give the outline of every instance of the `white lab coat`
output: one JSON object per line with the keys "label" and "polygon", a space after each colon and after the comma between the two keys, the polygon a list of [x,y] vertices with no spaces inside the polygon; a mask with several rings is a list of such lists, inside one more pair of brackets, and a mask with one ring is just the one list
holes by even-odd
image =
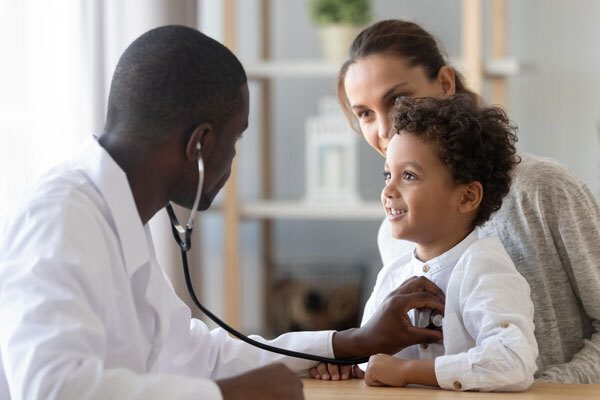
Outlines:
{"label": "white lab coat", "polygon": [[[380,306],[388,294],[412,276],[425,276],[443,290],[446,296],[443,330],[444,336],[443,344],[415,345],[401,350],[396,356],[406,359],[435,359],[435,374],[440,387],[453,390],[512,391],[525,390],[532,384],[535,371],[538,349],[534,334],[533,309],[529,286],[526,281],[518,272],[497,237],[479,239],[478,231],[475,230],[455,246],[441,255],[426,262],[420,261],[414,254],[415,245],[407,242],[403,252],[381,269],[371,296],[365,307],[362,324],[366,323]],[[414,322],[414,311],[408,313]]]}
{"label": "white lab coat", "polygon": [[[276,355],[253,347],[230,337],[221,328],[210,331],[203,322],[191,318],[190,309],[178,298],[166,276],[157,264],[148,226],[142,226],[125,174],[96,141],[91,137],[74,158],[51,171],[26,193],[12,210],[0,236],[0,355],[3,367],[0,371],[0,397],[19,399],[221,399],[220,391],[213,380],[232,376],[277,361],[282,361],[295,371],[304,371],[316,363]],[[332,357],[332,331],[285,334],[270,343],[277,346]]]}

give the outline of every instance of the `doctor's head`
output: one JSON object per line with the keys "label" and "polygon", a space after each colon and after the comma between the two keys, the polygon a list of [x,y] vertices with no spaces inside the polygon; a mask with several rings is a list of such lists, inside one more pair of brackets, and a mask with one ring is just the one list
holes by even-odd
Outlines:
{"label": "doctor's head", "polygon": [[182,26],[164,26],[149,31],[137,38],[125,51],[119,60],[112,79],[107,110],[107,118],[103,134],[140,150],[130,156],[158,163],[157,172],[165,170],[169,200],[188,208],[192,207],[198,184],[197,145],[199,141],[205,168],[205,176],[199,209],[206,209],[229,177],[232,161],[235,155],[235,144],[247,127],[249,100],[246,74],[239,60],[223,45],[194,29]]}
{"label": "doctor's head", "polygon": [[386,20],[375,23],[361,32],[352,43],[347,60],[341,67],[338,77],[338,98],[346,115],[356,131],[362,134],[368,143],[384,157],[390,139],[391,121],[389,115],[397,97],[446,97],[460,92],[474,99],[478,96],[467,89],[462,77],[445,59],[434,37],[417,24],[401,20]]}

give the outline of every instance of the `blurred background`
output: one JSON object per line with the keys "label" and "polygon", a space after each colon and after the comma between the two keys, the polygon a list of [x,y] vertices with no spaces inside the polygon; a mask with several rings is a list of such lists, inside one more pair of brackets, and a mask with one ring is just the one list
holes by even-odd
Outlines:
{"label": "blurred background", "polygon": [[[306,164],[319,145],[307,140],[311,133],[307,120],[323,114],[321,105],[335,95],[336,75],[343,56],[325,53],[322,38],[329,11],[315,9],[315,2],[290,0],[0,0],[0,215],[6,212],[17,194],[51,166],[67,157],[89,134],[102,132],[111,74],[121,53],[131,41],[147,30],[167,23],[193,26],[231,48],[248,70],[251,98],[250,126],[239,146],[236,172],[212,209],[199,218],[193,253],[194,279],[199,296],[209,308],[245,332],[272,335],[290,329],[341,328],[354,325],[381,266],[376,243],[377,229],[383,217],[378,205],[383,160],[356,136],[343,147],[353,155],[334,176],[322,177],[323,182],[344,183],[356,196],[337,197],[324,202],[306,200],[306,194],[319,179],[319,170]],[[390,17],[415,21],[436,36],[449,56],[488,101],[503,105],[519,128],[519,150],[557,159],[568,167],[598,196],[600,192],[600,2],[593,0],[375,0],[367,1],[330,1],[357,7],[346,18],[359,26]],[[167,219],[160,213],[151,222],[159,258],[181,296],[185,299],[177,250],[172,243]],[[349,170],[349,181],[340,178]]]}

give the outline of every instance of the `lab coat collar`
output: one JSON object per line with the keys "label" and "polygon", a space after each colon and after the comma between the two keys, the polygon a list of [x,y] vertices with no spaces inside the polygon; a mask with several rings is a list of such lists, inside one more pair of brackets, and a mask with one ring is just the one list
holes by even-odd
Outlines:
{"label": "lab coat collar", "polygon": [[95,137],[91,136],[83,143],[75,159],[77,163],[103,197],[109,210],[120,241],[121,249],[126,264],[127,272],[130,277],[141,266],[150,261],[151,247],[148,239],[149,229],[145,228],[141,221],[126,174],[98,142]]}
{"label": "lab coat collar", "polygon": [[467,249],[470,246],[479,239],[478,229],[474,229],[470,234],[466,236],[463,240],[449,250],[438,256],[425,262],[419,260],[416,256],[416,248],[413,250],[412,263],[414,269],[420,271],[422,270],[425,264],[429,266],[428,273],[432,276],[449,267],[453,267]]}

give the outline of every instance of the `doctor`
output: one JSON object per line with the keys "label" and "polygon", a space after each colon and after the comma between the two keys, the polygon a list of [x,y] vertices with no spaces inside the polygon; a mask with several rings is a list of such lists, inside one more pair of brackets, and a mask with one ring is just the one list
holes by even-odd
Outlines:
{"label": "doctor", "polygon": [[[170,201],[192,208],[198,185],[197,157],[202,156],[206,170],[199,210],[207,209],[228,178],[237,142],[248,125],[248,89],[244,70],[235,56],[220,44],[190,27],[168,26],[149,31],[132,43],[119,60],[111,84],[106,125],[100,138],[89,138],[74,157],[52,170],[17,201],[0,235],[0,398],[27,399],[266,399],[303,398],[301,382],[295,373],[305,372],[316,363],[268,353],[231,338],[221,329],[210,331],[203,322],[191,318],[190,309],[179,299],[157,263],[147,221]],[[338,358],[361,357],[380,352],[393,353],[408,345],[441,340],[441,333],[412,327],[406,314],[409,309],[419,307],[443,308],[442,292],[426,279],[414,279],[391,294],[379,313],[361,328],[338,332],[300,332],[281,335],[269,344],[304,352]]]}

